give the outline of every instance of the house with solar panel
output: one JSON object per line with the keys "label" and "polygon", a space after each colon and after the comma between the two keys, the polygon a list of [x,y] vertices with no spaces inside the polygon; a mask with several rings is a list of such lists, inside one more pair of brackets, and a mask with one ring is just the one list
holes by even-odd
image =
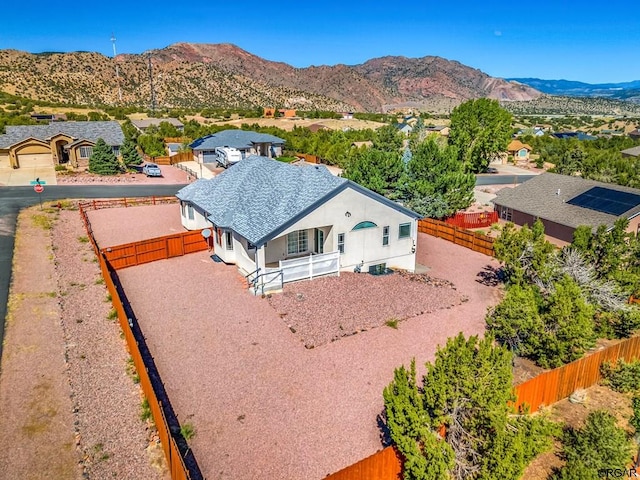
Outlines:
{"label": "house with solar panel", "polygon": [[497,192],[497,196],[492,201],[501,219],[519,225],[531,225],[539,218],[545,226],[545,233],[560,245],[571,242],[576,228],[580,226],[590,226],[594,230],[603,225],[612,228],[617,219],[624,218],[629,220],[628,232],[637,232],[640,224],[640,190],[576,177],[549,173],[543,173],[513,188],[505,188]]}
{"label": "house with solar panel", "polygon": [[268,158],[274,158],[282,155],[285,140],[273,135],[234,129],[229,129],[199,138],[194,141],[189,145],[193,152],[194,160],[200,163],[217,163],[219,158],[219,148],[229,148],[239,150],[243,159],[252,155],[264,156]]}
{"label": "house with solar panel", "polygon": [[382,273],[394,268],[414,272],[418,221],[420,215],[347,179],[332,175],[324,165],[296,166],[259,156],[249,156],[210,180],[201,179],[181,189],[176,195],[180,201],[182,225],[189,230],[203,229],[204,235],[208,238],[216,260],[235,265],[258,290],[279,289],[283,283],[347,271]]}

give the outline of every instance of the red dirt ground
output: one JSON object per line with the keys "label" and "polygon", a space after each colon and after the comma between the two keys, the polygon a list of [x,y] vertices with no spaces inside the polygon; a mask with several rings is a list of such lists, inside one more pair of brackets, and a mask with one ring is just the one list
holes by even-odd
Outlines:
{"label": "red dirt ground", "polygon": [[[492,269],[498,267],[495,260],[442,240],[420,234],[418,245],[418,262],[430,267],[429,275],[454,281],[458,293],[469,299],[459,306],[413,317],[400,323],[398,330],[382,326],[312,349],[306,349],[265,298],[254,297],[242,288],[236,267],[213,263],[205,252],[121,270],[119,274],[153,355],[174,408],[181,423],[192,423],[197,433],[190,443],[204,475],[208,478],[320,479],[381,449],[380,434],[375,418],[383,409],[382,390],[392,379],[394,368],[416,357],[419,366],[432,359],[437,347],[462,330],[466,335],[483,333],[486,308],[499,302],[500,288],[490,285]],[[358,299],[366,316],[370,302],[365,289],[345,293],[345,303]],[[136,225],[135,209],[127,209],[121,216],[121,229]],[[388,294],[407,303],[413,299],[401,289]],[[316,310],[319,319],[325,310],[321,302],[307,307]],[[97,218],[93,223],[95,232],[103,232]]]}

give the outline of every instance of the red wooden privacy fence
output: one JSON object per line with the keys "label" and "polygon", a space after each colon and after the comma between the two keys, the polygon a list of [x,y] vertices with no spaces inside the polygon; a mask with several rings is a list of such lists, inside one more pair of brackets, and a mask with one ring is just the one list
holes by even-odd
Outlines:
{"label": "red wooden privacy fence", "polygon": [[[191,476],[176,442],[171,432],[162,403],[158,398],[150,377],[147,367],[144,362],[138,342],[134,334],[122,301],[120,293],[116,287],[112,277],[114,270],[99,250],[93,234],[91,226],[86,213],[86,208],[108,208],[104,205],[120,206],[127,201],[123,199],[119,201],[97,202],[79,202],[79,211],[86,228],[89,239],[96,254],[105,284],[111,297],[113,306],[116,311],[119,324],[124,335],[128,350],[131,356],[140,380],[140,385],[149,405],[163,449],[172,480],[190,480]],[[147,201],[155,203],[155,199],[146,199]]]}
{"label": "red wooden privacy fence", "polygon": [[451,225],[466,229],[473,228],[481,228],[490,226],[499,221],[498,213],[495,210],[490,212],[466,213],[457,213],[453,216],[446,219],[445,222]]}
{"label": "red wooden privacy fence", "polygon": [[478,233],[469,231],[442,221],[426,218],[419,220],[418,227],[419,232],[442,238],[475,251],[491,256],[495,256],[493,245],[495,240],[491,237]]}
{"label": "red wooden privacy fence", "polygon": [[326,477],[327,480],[394,480],[401,479],[402,467],[402,463],[399,456],[394,447],[388,447],[346,468]]}
{"label": "red wooden privacy fence", "polygon": [[188,231],[136,242],[104,248],[101,252],[114,270],[174,257],[205,250],[209,248],[207,241],[202,235],[201,230],[195,231]]}

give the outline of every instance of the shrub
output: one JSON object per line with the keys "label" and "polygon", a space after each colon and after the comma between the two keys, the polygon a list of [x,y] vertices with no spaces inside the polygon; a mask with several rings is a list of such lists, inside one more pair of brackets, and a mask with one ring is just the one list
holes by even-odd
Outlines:
{"label": "shrub", "polygon": [[181,434],[183,438],[187,441],[191,440],[195,435],[195,430],[194,426],[190,423],[186,423],[181,426],[180,431]]}
{"label": "shrub", "polygon": [[636,391],[640,388],[640,360],[636,360],[628,363],[620,359],[614,364],[607,362],[603,363],[601,370],[603,377],[602,383],[608,386],[613,390],[618,392],[625,393]]}

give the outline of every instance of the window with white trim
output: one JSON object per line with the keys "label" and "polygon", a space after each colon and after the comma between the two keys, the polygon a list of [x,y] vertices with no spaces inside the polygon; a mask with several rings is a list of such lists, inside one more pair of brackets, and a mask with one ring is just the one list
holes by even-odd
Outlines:
{"label": "window with white trim", "polygon": [[500,218],[506,221],[511,221],[512,219],[513,210],[510,208],[501,205],[500,210]]}
{"label": "window with white trim", "polygon": [[383,227],[382,244],[384,246],[388,246],[389,244],[389,226],[385,226]]}
{"label": "window with white trim", "polygon": [[86,159],[91,157],[93,148],[92,146],[80,146],[79,149],[79,154],[80,158]]}
{"label": "window with white trim", "polygon": [[187,205],[188,219],[190,220],[194,220],[194,209],[192,205],[190,204]]}
{"label": "window with white trim", "polygon": [[287,254],[292,255],[305,252],[308,250],[308,235],[307,230],[298,230],[287,235]]}
{"label": "window with white trim", "polygon": [[345,234],[340,232],[337,236],[337,247],[340,254],[344,254],[345,252]]}
{"label": "window with white trim", "polygon": [[407,238],[411,236],[411,223],[405,223],[399,225],[399,235],[398,235],[400,239],[405,238]]}
{"label": "window with white trim", "polygon": [[112,151],[115,156],[118,157],[120,156],[120,147],[118,146],[112,146]]}

